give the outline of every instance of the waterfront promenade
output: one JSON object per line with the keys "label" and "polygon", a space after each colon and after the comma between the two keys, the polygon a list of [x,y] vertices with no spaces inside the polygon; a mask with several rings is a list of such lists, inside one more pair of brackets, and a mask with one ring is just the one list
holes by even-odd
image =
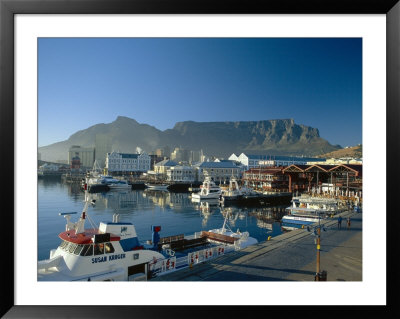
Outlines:
{"label": "waterfront promenade", "polygon": [[[316,272],[316,246],[315,241],[316,237],[311,235],[306,229],[298,229],[283,234],[242,250],[219,257],[202,264],[152,279],[156,281],[314,281]],[[327,281],[362,281],[362,213],[356,213],[351,210],[340,214],[343,218],[341,230],[337,226],[337,216],[323,221],[327,231],[321,231],[320,270],[327,271]],[[351,227],[347,230],[346,219],[349,215],[351,219]]]}

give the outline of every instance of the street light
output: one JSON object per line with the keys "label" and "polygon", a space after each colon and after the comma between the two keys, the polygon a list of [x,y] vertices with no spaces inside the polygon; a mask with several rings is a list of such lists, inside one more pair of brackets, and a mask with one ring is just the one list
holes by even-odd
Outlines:
{"label": "street light", "polygon": [[310,231],[312,236],[317,236],[316,244],[317,246],[317,251],[316,270],[315,281],[326,281],[327,277],[327,272],[325,271],[320,272],[320,247],[321,227],[324,232],[326,229],[323,224],[322,227],[320,221],[321,220],[320,211],[318,211],[318,226],[314,226],[312,233],[311,230],[310,226],[307,226],[307,230],[309,233]]}

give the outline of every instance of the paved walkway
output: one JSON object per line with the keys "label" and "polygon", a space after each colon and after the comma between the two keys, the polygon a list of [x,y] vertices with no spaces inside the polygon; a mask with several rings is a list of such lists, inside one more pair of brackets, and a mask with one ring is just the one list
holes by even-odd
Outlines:
{"label": "paved walkway", "polygon": [[[275,237],[269,241],[265,241],[237,252],[228,254],[196,266],[152,279],[156,281],[314,281],[316,272],[316,247],[315,243],[316,237],[305,229],[297,229]],[[327,281],[362,281],[362,213],[356,213],[349,211],[339,214],[343,217],[342,229],[337,229],[337,216],[323,222],[327,230],[321,233],[320,270],[327,270]],[[352,222],[349,230],[346,226],[346,219],[350,215]]]}

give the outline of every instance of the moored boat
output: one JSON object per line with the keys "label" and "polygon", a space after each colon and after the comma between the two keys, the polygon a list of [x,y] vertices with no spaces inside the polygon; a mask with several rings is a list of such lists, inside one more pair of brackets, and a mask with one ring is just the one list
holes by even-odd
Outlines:
{"label": "moored boat", "polygon": [[118,189],[127,189],[131,188],[131,184],[130,186],[127,181],[123,180],[118,180],[111,182],[106,185],[111,189],[109,190]]}
{"label": "moored boat", "polygon": [[243,198],[243,194],[239,187],[237,180],[235,178],[231,178],[229,182],[229,186],[226,188],[222,188],[220,197],[222,202],[226,203],[227,202],[236,202],[242,199]]}
{"label": "moored boat", "polygon": [[207,176],[200,188],[200,192],[194,193],[192,195],[192,201],[196,201],[212,199],[219,199],[221,194],[221,188],[214,183],[216,182],[213,181],[208,177]]}
{"label": "moored boat", "polygon": [[[85,191],[85,204],[78,222],[71,222],[71,216],[78,213],[60,213],[66,220],[65,230],[58,235],[62,242],[57,248],[50,251],[49,259],[38,261],[38,281],[130,281],[145,280],[187,267],[196,263],[200,263],[228,252],[240,249],[257,243],[257,240],[249,236],[247,232],[233,232],[225,226],[226,220],[222,228],[198,232],[189,236],[182,235],[159,238],[160,226],[152,226],[152,241],[140,242],[134,224],[127,222],[121,222],[118,215],[114,213],[112,222],[101,222],[97,228],[89,216],[88,211],[91,206],[95,204],[95,200],[91,200],[91,194]],[[85,228],[86,220],[91,224],[91,228]]]}

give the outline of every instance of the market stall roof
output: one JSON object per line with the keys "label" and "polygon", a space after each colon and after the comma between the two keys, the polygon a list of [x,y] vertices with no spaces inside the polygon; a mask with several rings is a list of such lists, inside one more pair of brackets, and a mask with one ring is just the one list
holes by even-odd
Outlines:
{"label": "market stall roof", "polygon": [[362,165],[360,164],[340,164],[342,165],[338,165],[330,169],[329,171],[335,173],[348,172],[353,174],[356,176],[362,176]]}
{"label": "market stall roof", "polygon": [[299,165],[293,164],[283,169],[283,172],[286,173],[294,172],[299,173],[304,173],[305,171],[310,165]]}

